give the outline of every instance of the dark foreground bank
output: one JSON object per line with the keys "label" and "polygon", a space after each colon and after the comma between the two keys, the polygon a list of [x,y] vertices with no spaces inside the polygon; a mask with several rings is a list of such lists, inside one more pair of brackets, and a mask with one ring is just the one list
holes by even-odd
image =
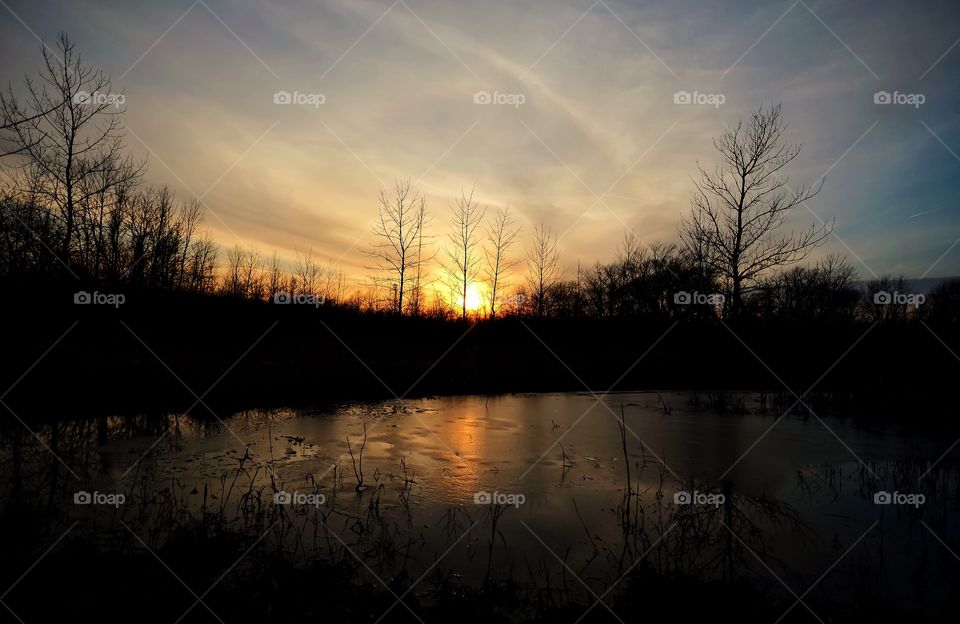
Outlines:
{"label": "dark foreground bank", "polygon": [[[174,622],[444,622],[487,623],[510,622],[627,622],[645,620],[690,622],[720,618],[748,622],[809,622],[813,619],[850,623],[921,622],[949,622],[953,615],[909,612],[868,600],[840,605],[807,596],[801,605],[788,591],[775,587],[762,590],[744,580],[705,581],[683,576],[659,574],[647,561],[630,563],[615,591],[599,596],[585,593],[574,579],[553,575],[554,587],[534,587],[503,579],[492,579],[480,588],[459,584],[456,573],[439,566],[422,579],[406,573],[382,580],[344,551],[340,561],[314,561],[303,566],[292,562],[295,554],[272,550],[253,537],[229,532],[215,516],[182,528],[163,546],[153,546],[150,534],[138,538],[125,526],[111,526],[105,534],[106,545],[84,541],[68,534],[43,553],[34,546],[46,542],[9,538],[15,534],[54,541],[58,536],[44,535],[40,525],[26,526],[23,519],[4,514],[5,541],[0,580],[11,590],[4,594],[0,622],[60,622],[64,621],[169,623]],[[565,592],[562,587],[571,582],[576,591]]]}

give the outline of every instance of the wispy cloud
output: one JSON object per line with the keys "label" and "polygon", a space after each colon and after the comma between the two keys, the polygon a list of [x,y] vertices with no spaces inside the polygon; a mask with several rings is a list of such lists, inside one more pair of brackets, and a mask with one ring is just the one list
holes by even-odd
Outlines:
{"label": "wispy cloud", "polygon": [[[206,2],[210,10],[137,1],[120,5],[58,0],[40,6],[21,0],[9,5],[36,34],[46,39],[67,28],[89,60],[124,78],[129,125],[177,175],[154,163],[149,180],[179,188],[178,178],[199,192],[220,180],[205,200],[229,225],[229,231],[211,219],[209,224],[222,244],[241,242],[290,257],[295,247],[312,247],[324,256],[339,257],[371,226],[380,181],[418,177],[441,231],[448,205],[460,186],[476,186],[482,202],[511,206],[526,225],[542,220],[559,230],[574,225],[563,241],[566,263],[609,257],[626,224],[646,240],[673,240],[677,219],[686,208],[696,163],[712,163],[711,137],[761,103],[783,100],[792,140],[806,144],[792,176],[795,182],[816,180],[875,120],[878,128],[831,171],[815,209],[824,218],[837,217],[845,241],[876,270],[922,271],[943,251],[944,231],[958,232],[956,162],[918,122],[923,119],[954,152],[960,149],[955,113],[955,77],[960,58],[948,25],[958,9],[943,3],[922,21],[894,3],[861,8],[809,2],[776,21],[790,5],[739,3],[726,7],[700,0],[641,7],[629,2],[585,2],[454,3],[429,0],[330,2]],[[0,29],[7,81],[34,70],[39,56],[35,39],[18,21],[4,20]],[[914,92],[922,88],[927,100],[921,109],[873,104],[877,90]],[[674,104],[677,91],[725,96],[721,106]],[[674,123],[676,128],[610,190],[602,205],[583,212]],[[275,92],[322,95],[323,104],[274,104]],[[921,189],[924,205],[894,210],[883,202],[909,196]],[[342,258],[346,268],[362,272],[363,258],[355,249]],[[938,266],[944,273],[960,273],[960,258],[947,256]],[[499,95],[503,103],[476,104],[478,91]],[[252,147],[258,136],[274,122],[277,126]]]}

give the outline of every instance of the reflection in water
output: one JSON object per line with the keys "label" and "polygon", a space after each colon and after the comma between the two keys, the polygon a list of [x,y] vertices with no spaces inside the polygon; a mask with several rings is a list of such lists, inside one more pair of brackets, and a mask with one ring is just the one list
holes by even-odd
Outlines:
{"label": "reflection in water", "polygon": [[[722,413],[693,395],[607,394],[599,404],[593,395],[557,394],[433,398],[368,404],[352,403],[325,412],[262,410],[237,413],[225,425],[178,415],[121,417],[56,422],[37,431],[42,443],[21,428],[12,427],[2,436],[3,516],[30,510],[65,523],[93,514],[90,529],[122,519],[159,543],[186,523],[216,521],[219,529],[270,535],[268,542],[297,561],[345,559],[357,552],[380,575],[415,574],[433,565],[466,583],[480,583],[493,575],[583,592],[571,571],[599,594],[637,564],[659,573],[731,581],[745,578],[772,591],[783,591],[777,576],[794,588],[806,588],[843,555],[842,562],[818,591],[828,600],[879,598],[920,605],[948,596],[947,551],[934,542],[920,521],[944,535],[956,534],[957,466],[945,461],[928,472],[927,458],[942,455],[942,440],[858,429],[843,420],[830,422],[832,433],[815,420],[766,414],[766,398],[743,396],[731,401],[735,413]],[[128,502],[116,510],[72,505],[76,491],[123,492]],[[878,491],[920,492],[927,498],[922,507],[876,505],[873,497]],[[278,491],[321,495],[322,504],[276,505]],[[354,489],[361,470],[364,489]]]}
{"label": "reflection in water", "polygon": [[[455,412],[447,412],[448,416],[441,416],[440,427],[427,434],[437,437],[454,456],[450,458],[452,465],[443,472],[443,483],[450,499],[468,500],[480,489],[481,475],[487,454],[486,442],[485,409],[477,400],[465,404]],[[429,429],[429,425],[424,424],[425,428]]]}

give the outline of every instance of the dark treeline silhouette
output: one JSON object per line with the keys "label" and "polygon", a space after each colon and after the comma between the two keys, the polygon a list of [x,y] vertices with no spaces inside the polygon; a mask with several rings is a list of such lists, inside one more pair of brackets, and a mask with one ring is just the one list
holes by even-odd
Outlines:
{"label": "dark treeline silhouette", "polygon": [[[677,242],[645,244],[633,233],[623,236],[611,261],[565,268],[558,233],[542,221],[525,232],[507,207],[489,211],[464,189],[451,203],[452,220],[445,236],[428,232],[432,216],[419,189],[404,180],[379,195],[369,256],[373,275],[354,286],[338,265],[299,249],[292,264],[240,245],[223,252],[204,229],[200,201],[179,201],[169,189],[145,185],[146,165],[125,154],[122,94],[112,92],[109,78],[83,64],[70,39],[61,35],[57,54],[44,49],[41,76],[0,94],[0,153],[6,181],[0,196],[0,275],[12,320],[3,376],[13,382],[50,346],[46,375],[29,375],[19,383],[41,400],[66,401],[102,386],[97,401],[128,400],[130,410],[154,401],[172,408],[192,402],[179,381],[206,387],[227,369],[231,372],[216,386],[220,397],[241,402],[304,401],[397,393],[489,392],[620,387],[779,388],[784,381],[813,383],[828,368],[833,389],[860,390],[913,380],[926,389],[937,388],[960,318],[960,282],[946,282],[929,293],[913,293],[902,275],[860,283],[856,268],[843,256],[809,257],[833,230],[826,222],[795,233],[785,224],[788,212],[821,190],[823,180],[792,190],[785,170],[802,148],[788,143],[780,106],[762,107],[715,140],[717,167],[700,169],[688,215],[681,220]],[[74,305],[81,290],[125,295],[120,307]],[[830,367],[876,323],[884,325],[867,340],[884,340],[878,347],[859,347],[836,369]],[[43,393],[49,375],[56,375],[63,393]],[[78,318],[78,329],[60,343],[57,337]]]}
{"label": "dark treeline silhouette", "polygon": [[141,187],[145,165],[125,154],[122,120],[124,95],[112,92],[110,79],[101,72],[84,65],[72,42],[61,34],[57,52],[42,47],[44,65],[37,80],[26,79],[22,94],[0,94],[0,110],[3,114],[0,154],[4,154],[10,183],[0,194],[0,272],[11,279],[34,279],[61,278],[65,274],[90,281],[168,289],[206,291],[212,286],[216,247],[209,238],[197,238],[203,212],[199,203],[178,203],[168,189]]}
{"label": "dark treeline silhouette", "polygon": [[[25,79],[23,93],[0,93],[0,151],[9,181],[0,194],[0,277],[12,283],[39,283],[78,279],[82,286],[169,290],[271,302],[279,293],[310,295],[325,303],[359,310],[462,319],[513,316],[580,318],[780,318],[798,320],[898,320],[927,314],[943,320],[956,317],[956,298],[944,291],[917,306],[902,277],[885,276],[858,289],[856,269],[842,256],[830,256],[809,267],[789,266],[807,257],[831,233],[831,224],[816,225],[799,234],[783,226],[788,212],[820,191],[823,181],[792,190],[785,170],[803,148],[786,142],[781,106],[759,109],[714,140],[719,162],[712,171],[701,166],[689,213],[680,224],[679,243],[643,245],[634,234],[626,234],[613,261],[584,268],[578,259],[573,278],[563,265],[556,231],[538,222],[524,251],[514,249],[520,230],[506,208],[488,212],[471,191],[454,198],[450,229],[438,250],[427,229],[431,219],[424,196],[407,180],[380,194],[373,231],[376,241],[368,251],[374,275],[359,288],[351,288],[341,268],[321,262],[312,251],[297,251],[294,266],[284,266],[275,252],[266,262],[259,250],[237,246],[223,253],[203,228],[203,208],[199,201],[179,201],[168,188],[143,186],[146,165],[125,154],[122,117],[125,101],[102,72],[84,65],[72,41],[61,34],[56,54],[43,47],[43,65],[38,79]],[[470,308],[471,289],[483,287],[485,301]],[[525,277],[514,284],[511,270],[525,260]]]}
{"label": "dark treeline silhouette", "polygon": [[[69,236],[63,220],[35,198],[2,198],[3,210],[0,214],[0,269],[7,278],[15,281],[52,279],[59,280],[73,275],[86,282],[199,292],[213,292],[216,245],[208,238],[197,238],[197,229],[202,215],[199,204],[177,203],[168,189],[133,189],[123,186],[82,199],[74,204],[71,231]],[[60,246],[67,251],[61,257],[62,265],[51,257],[53,246],[69,237],[71,241]]]}

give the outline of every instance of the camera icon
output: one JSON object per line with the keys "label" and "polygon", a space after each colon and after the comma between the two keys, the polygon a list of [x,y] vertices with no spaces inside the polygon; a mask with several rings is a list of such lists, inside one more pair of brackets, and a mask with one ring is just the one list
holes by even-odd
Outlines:
{"label": "camera icon", "polygon": [[891,303],[893,298],[891,293],[884,291],[879,291],[874,294],[874,303],[881,305],[887,305]]}
{"label": "camera icon", "polygon": [[292,503],[292,494],[289,492],[281,490],[274,494],[274,504],[281,505],[288,505]]}
{"label": "camera icon", "polygon": [[273,100],[275,104],[287,105],[292,103],[292,95],[290,92],[282,91],[274,93]]}
{"label": "camera icon", "polygon": [[673,98],[674,104],[683,105],[687,105],[692,103],[692,93],[685,91],[679,91],[673,94]]}
{"label": "camera icon", "polygon": [[686,305],[690,304],[692,300],[692,296],[689,292],[685,291],[679,291],[674,294],[674,303],[680,305]]}
{"label": "camera icon", "polygon": [[79,491],[74,493],[74,503],[80,505],[88,505],[92,503],[92,496],[89,492],[83,491]]}
{"label": "camera icon", "polygon": [[92,300],[91,294],[83,290],[78,292],[74,293],[74,304],[84,305],[89,304],[93,301]]}
{"label": "camera icon", "polygon": [[80,105],[87,103],[91,99],[91,94],[83,90],[76,92],[73,98],[74,103]]}
{"label": "camera icon", "polygon": [[679,491],[674,494],[674,504],[679,505],[686,505],[692,503],[692,496],[690,492],[684,491]]}
{"label": "camera icon", "polygon": [[883,505],[887,505],[892,503],[892,497],[891,493],[884,491],[879,491],[874,494],[874,504]]}
{"label": "camera icon", "polygon": [[892,103],[891,93],[884,91],[879,91],[874,94],[873,98],[874,104],[878,104],[883,105]]}
{"label": "camera icon", "polygon": [[473,99],[474,103],[484,105],[492,103],[492,96],[490,92],[486,91],[479,91],[474,94]]}
{"label": "camera icon", "polygon": [[478,505],[487,505],[491,503],[492,499],[491,494],[485,491],[480,491],[474,494],[474,503]]}
{"label": "camera icon", "polygon": [[290,293],[283,291],[279,291],[274,294],[273,300],[274,304],[291,304],[291,297]]}

